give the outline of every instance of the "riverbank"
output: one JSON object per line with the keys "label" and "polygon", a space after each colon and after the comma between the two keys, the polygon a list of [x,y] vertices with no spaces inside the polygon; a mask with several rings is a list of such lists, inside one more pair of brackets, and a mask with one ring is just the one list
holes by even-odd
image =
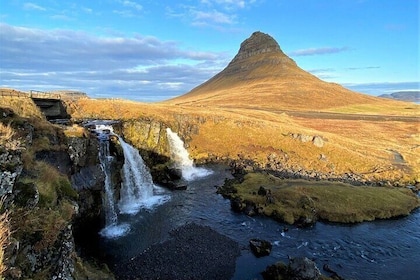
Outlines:
{"label": "riverbank", "polygon": [[302,226],[311,226],[319,220],[331,222],[352,223],[382,219],[386,219],[409,215],[412,211],[420,206],[420,201],[414,192],[407,188],[367,186],[355,186],[339,182],[323,181],[293,180],[283,179],[267,173],[259,172],[250,172],[235,179],[227,181],[224,186],[218,189],[219,193],[231,200],[231,206],[234,211],[243,212],[250,216],[261,214],[289,224],[296,224]]}

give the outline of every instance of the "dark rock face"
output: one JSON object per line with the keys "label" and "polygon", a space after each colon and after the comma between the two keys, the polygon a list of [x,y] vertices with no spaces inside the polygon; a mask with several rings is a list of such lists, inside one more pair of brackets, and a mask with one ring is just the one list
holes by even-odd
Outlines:
{"label": "dark rock face", "polygon": [[[212,80],[222,76],[239,75],[239,77],[246,78],[251,71],[263,65],[277,65],[291,67],[297,67],[295,62],[282,52],[279,45],[270,35],[257,31],[252,34],[249,38],[242,42],[238,53],[224,70],[211,79]],[[265,58],[260,57],[254,61],[253,57],[262,54],[270,54]]]}
{"label": "dark rock face", "polygon": [[279,53],[283,54],[278,43],[269,35],[258,31],[253,33],[250,37],[241,43],[240,48],[238,54],[234,58],[231,63],[247,58],[257,54],[270,52]]}
{"label": "dark rock face", "polygon": [[269,255],[271,253],[272,245],[269,241],[258,239],[251,239],[249,242],[251,250],[256,257],[261,257]]}
{"label": "dark rock face", "polygon": [[235,270],[235,262],[240,253],[239,245],[234,241],[227,237],[218,233],[209,227],[195,224],[187,224],[171,232],[172,238],[163,243],[154,245],[138,256],[131,259],[123,266],[118,268],[117,274],[119,279],[151,279],[170,280],[175,279],[179,280],[196,279],[218,280],[231,279]]}
{"label": "dark rock face", "polygon": [[41,151],[36,153],[35,158],[38,161],[43,161],[54,167],[63,174],[68,175],[70,175],[71,171],[71,162],[70,157],[67,151],[63,150],[64,151]]}

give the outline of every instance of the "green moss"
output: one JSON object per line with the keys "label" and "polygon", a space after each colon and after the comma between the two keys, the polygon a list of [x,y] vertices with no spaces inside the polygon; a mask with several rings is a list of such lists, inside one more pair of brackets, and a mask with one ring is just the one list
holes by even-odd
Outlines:
{"label": "green moss", "polygon": [[53,186],[56,190],[60,198],[68,198],[74,200],[78,198],[78,194],[76,190],[73,189],[70,182],[67,177],[63,176],[61,176],[54,182]]}
{"label": "green moss", "polygon": [[[253,202],[262,209],[263,213],[274,218],[291,224],[296,222],[300,219],[312,218],[314,215],[323,220],[334,222],[350,223],[383,219],[407,215],[420,205],[419,200],[409,189],[401,188],[354,186],[342,183],[325,181],[283,180],[267,174],[259,173],[252,173],[245,175],[243,182],[231,185],[238,192],[234,196]],[[257,195],[258,190],[261,186],[271,191],[274,202],[268,203],[266,196]]]}

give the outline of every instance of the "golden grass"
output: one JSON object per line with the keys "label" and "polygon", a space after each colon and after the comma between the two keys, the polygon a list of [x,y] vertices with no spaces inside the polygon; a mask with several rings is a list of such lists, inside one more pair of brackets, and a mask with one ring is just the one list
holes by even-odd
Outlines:
{"label": "golden grass", "polygon": [[[262,208],[265,215],[281,219],[285,222],[292,224],[299,220],[299,218],[310,216],[314,211],[320,219],[332,222],[351,223],[396,217],[408,215],[414,209],[420,206],[420,200],[409,190],[405,188],[396,188],[357,186],[352,186],[347,184],[327,181],[317,181],[313,182],[302,180],[283,180],[270,175],[258,173],[250,173],[245,176],[244,181],[233,185],[238,192],[234,195],[246,200],[254,202],[257,206]],[[275,202],[271,204],[266,202],[266,197],[257,194],[260,185],[271,192]]]}
{"label": "golden grass", "polygon": [[2,147],[8,150],[17,150],[21,148],[21,142],[17,139],[15,139],[15,134],[16,134],[10,123],[6,125],[1,122],[0,123],[0,147]]}
{"label": "golden grass", "polygon": [[5,251],[9,243],[10,232],[9,217],[9,212],[7,211],[4,212],[3,206],[4,198],[0,199],[0,208],[2,212],[0,215],[0,279],[4,279],[2,277],[3,273],[7,270],[7,267],[5,263]]}
{"label": "golden grass", "polygon": [[38,107],[35,104],[31,98],[27,97],[6,96],[2,96],[0,99],[0,107],[11,108],[15,113],[21,117],[33,117],[37,118],[46,119],[45,118]]}
{"label": "golden grass", "polygon": [[[82,114],[75,114],[74,118],[93,117],[107,119],[136,120],[142,119],[151,120],[170,126],[173,130],[186,125],[195,125],[198,129],[198,134],[188,135],[191,139],[188,143],[190,155],[198,161],[214,156],[221,158],[237,159],[243,157],[254,160],[264,166],[267,162],[267,156],[272,153],[287,154],[288,160],[281,163],[286,167],[295,170],[302,169],[336,174],[353,173],[361,174],[367,180],[392,180],[411,181],[420,180],[420,163],[417,155],[420,144],[420,134],[417,122],[351,119],[323,118],[315,116],[297,117],[282,111],[262,108],[244,108],[239,105],[230,107],[215,105],[174,105],[170,103],[147,104],[120,100],[103,100],[83,99],[75,103]],[[309,143],[303,143],[290,137],[291,133],[322,136],[326,141],[324,147],[319,148]],[[403,156],[406,164],[396,164],[392,151],[396,151]],[[388,101],[384,101],[384,110],[375,112],[381,115],[389,114]],[[127,132],[126,136],[135,143],[140,136]],[[320,160],[320,154],[325,156],[326,160]],[[381,100],[374,98],[374,101],[383,104]],[[396,102],[400,105],[408,104]],[[400,107],[396,106],[394,112]],[[251,105],[256,103],[249,101]]]}

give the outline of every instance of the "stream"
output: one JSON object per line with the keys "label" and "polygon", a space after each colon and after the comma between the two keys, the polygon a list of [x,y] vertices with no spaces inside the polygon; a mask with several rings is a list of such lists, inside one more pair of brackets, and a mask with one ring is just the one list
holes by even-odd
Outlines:
{"label": "stream", "polygon": [[[126,235],[115,238],[98,237],[90,246],[100,248],[101,258],[106,260],[111,270],[119,263],[138,255],[152,244],[162,242],[169,238],[169,231],[190,222],[208,226],[238,242],[241,248],[241,256],[237,259],[234,280],[262,279],[261,273],[267,266],[279,261],[287,263],[288,257],[307,257],[315,261],[323,274],[328,275],[322,268],[326,263],[341,276],[347,279],[417,279],[420,274],[420,213],[419,208],[408,217],[392,220],[385,220],[349,225],[318,223],[312,229],[302,229],[280,223],[264,217],[250,217],[231,211],[229,201],[216,193],[216,186],[222,185],[225,178],[231,177],[229,171],[223,166],[208,166],[213,172],[205,177],[189,182],[187,190],[181,191],[171,191],[157,187],[154,192],[171,197],[168,201],[153,208],[144,208],[134,215],[120,214],[119,221],[130,225],[130,230]],[[248,241],[252,238],[258,238],[270,241],[274,245],[271,253],[268,257],[256,258],[250,251]],[[286,226],[289,230],[284,232]],[[117,276],[119,271],[114,271]]]}

